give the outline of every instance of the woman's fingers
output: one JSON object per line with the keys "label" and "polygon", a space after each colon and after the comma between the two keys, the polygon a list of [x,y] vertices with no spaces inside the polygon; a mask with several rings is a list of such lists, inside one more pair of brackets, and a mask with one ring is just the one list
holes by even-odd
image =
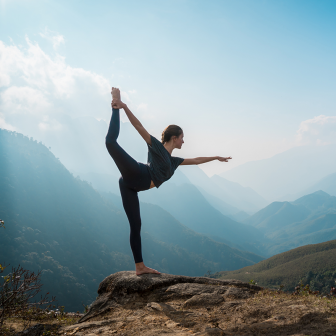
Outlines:
{"label": "woman's fingers", "polygon": [[224,162],[229,162],[227,161],[233,158],[231,157],[221,157],[220,156],[219,161]]}

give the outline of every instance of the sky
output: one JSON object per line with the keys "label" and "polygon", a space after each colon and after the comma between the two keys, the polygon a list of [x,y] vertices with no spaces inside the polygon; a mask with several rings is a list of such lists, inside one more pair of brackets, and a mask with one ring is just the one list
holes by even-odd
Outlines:
{"label": "sky", "polygon": [[[311,144],[322,145],[336,142],[336,40],[336,1],[291,0],[287,1],[244,0],[230,1],[220,0],[125,1],[0,0],[0,127],[16,131],[37,138],[44,132],[59,132],[62,128],[64,118],[92,117],[109,123],[110,114],[110,87],[117,86],[122,90],[122,98],[150,133],[159,138],[162,131],[169,123],[183,127],[185,143],[181,151],[174,151],[173,155],[184,157],[207,156],[233,156],[231,163],[213,162],[200,166],[208,175],[218,174],[249,161],[264,159],[296,146]],[[124,114],[121,120],[128,122]]]}

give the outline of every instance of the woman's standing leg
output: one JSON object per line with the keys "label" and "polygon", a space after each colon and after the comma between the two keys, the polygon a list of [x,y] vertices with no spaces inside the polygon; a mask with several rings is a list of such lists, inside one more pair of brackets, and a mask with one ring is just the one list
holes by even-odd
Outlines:
{"label": "woman's standing leg", "polygon": [[121,193],[123,205],[124,208],[129,221],[130,227],[130,244],[134,258],[135,263],[139,263],[143,262],[142,254],[141,241],[141,234],[140,236],[141,228],[141,223],[140,208],[138,196],[136,191],[128,187],[124,181],[122,177],[119,180],[120,191]]}

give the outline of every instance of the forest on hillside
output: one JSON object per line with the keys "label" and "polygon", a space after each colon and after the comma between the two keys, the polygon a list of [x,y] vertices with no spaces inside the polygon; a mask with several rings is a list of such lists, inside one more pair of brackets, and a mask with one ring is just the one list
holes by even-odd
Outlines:
{"label": "forest on hillside", "polygon": [[213,275],[214,278],[230,279],[233,278],[245,281],[253,281],[264,287],[278,289],[282,286],[285,291],[294,291],[295,287],[300,284],[304,286],[309,285],[311,290],[318,291],[324,295],[329,294],[331,287],[335,287],[336,283],[336,240],[326,242],[299,247],[264,260],[257,264],[240,269],[241,270],[219,272]]}

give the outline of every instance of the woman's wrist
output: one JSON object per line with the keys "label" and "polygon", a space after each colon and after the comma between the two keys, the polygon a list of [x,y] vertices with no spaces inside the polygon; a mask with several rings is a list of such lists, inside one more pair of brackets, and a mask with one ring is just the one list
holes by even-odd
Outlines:
{"label": "woman's wrist", "polygon": [[113,100],[111,104],[112,108],[119,109],[123,109],[127,108],[127,105],[120,100]]}

